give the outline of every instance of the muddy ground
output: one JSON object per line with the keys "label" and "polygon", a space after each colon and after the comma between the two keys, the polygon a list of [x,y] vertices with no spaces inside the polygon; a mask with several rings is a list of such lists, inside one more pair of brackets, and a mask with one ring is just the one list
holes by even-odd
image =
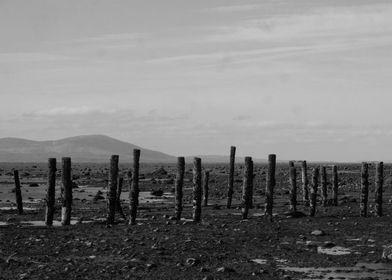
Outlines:
{"label": "muddy ground", "polygon": [[[141,165],[141,189],[143,196],[136,226],[130,226],[117,215],[118,224],[108,228],[105,223],[106,203],[103,199],[93,200],[97,191],[102,189],[104,198],[108,175],[108,164],[73,164],[73,180],[79,187],[74,190],[73,220],[75,224],[67,227],[55,226],[49,228],[40,225],[44,219],[45,212],[46,164],[0,164],[0,279],[248,279],[392,279],[392,266],[381,261],[383,246],[392,244],[392,216],[391,165],[385,165],[384,217],[376,217],[373,210],[374,196],[374,166],[370,166],[369,218],[359,218],[360,164],[339,164],[340,183],[338,207],[318,205],[316,217],[289,218],[285,214],[288,210],[288,164],[278,164],[274,218],[272,222],[263,217],[265,178],[266,165],[255,165],[254,204],[249,220],[241,220],[239,202],[243,170],[241,165],[236,166],[234,203],[232,209],[225,209],[226,200],[228,169],[226,165],[205,165],[204,168],[210,170],[210,203],[202,211],[202,222],[196,225],[188,220],[192,217],[191,166],[186,167],[184,220],[177,222],[170,217],[174,214],[173,181],[175,174],[175,165]],[[11,171],[16,167],[21,175],[24,205],[28,210],[22,215],[16,214]],[[300,191],[298,192],[299,210],[307,214],[309,210],[302,203]],[[154,197],[148,193],[152,190],[164,190],[163,197]],[[122,195],[124,211],[128,214],[127,203],[128,191]],[[298,167],[298,185],[300,189],[300,171]],[[320,230],[322,235],[314,235],[314,230]],[[129,166],[123,165],[121,169],[124,173]],[[59,209],[54,219],[60,220]],[[123,188],[127,190],[127,180]]]}

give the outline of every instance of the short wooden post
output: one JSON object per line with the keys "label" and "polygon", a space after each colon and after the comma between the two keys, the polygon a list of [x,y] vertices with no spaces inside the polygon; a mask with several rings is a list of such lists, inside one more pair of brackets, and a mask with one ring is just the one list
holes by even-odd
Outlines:
{"label": "short wooden post", "polygon": [[243,181],[242,192],[241,210],[242,214],[242,219],[247,219],[248,217],[248,212],[251,205],[251,194],[253,186],[253,162],[251,157],[245,157],[245,165]]}
{"label": "short wooden post", "polygon": [[118,178],[117,190],[116,195],[116,212],[118,212],[125,221],[126,219],[126,217],[123,211],[121,203],[121,196],[123,184],[123,181],[124,179],[122,175],[121,174]]}
{"label": "short wooden post", "polygon": [[322,196],[322,203],[323,207],[326,207],[328,203],[328,197],[327,180],[327,173],[326,168],[327,167],[323,166],[321,168],[321,178]]}
{"label": "short wooden post", "polygon": [[132,225],[136,225],[137,207],[138,209],[139,199],[139,168],[140,154],[140,150],[138,149],[134,149],[133,152],[133,171],[131,175],[132,175],[131,185],[129,194],[130,208],[130,219],[129,224]]}
{"label": "short wooden post", "polygon": [[112,155],[110,161],[109,185],[107,196],[107,204],[108,208],[107,219],[107,224],[114,224],[115,219],[116,201],[117,196],[116,195],[117,190],[118,174],[118,170],[119,156],[117,155]]}
{"label": "short wooden post", "polygon": [[46,208],[45,223],[48,227],[53,225],[53,220],[55,208],[55,195],[56,173],[57,170],[56,165],[56,158],[49,158],[48,161],[48,182],[46,200]]}
{"label": "short wooden post", "polygon": [[196,157],[194,158],[193,167],[193,221],[196,222],[200,222],[201,218],[201,210],[202,190],[202,182],[201,165],[201,159]]}
{"label": "short wooden post", "polygon": [[208,205],[209,191],[209,171],[205,171],[204,173],[203,186],[203,206],[207,206]]}
{"label": "short wooden post", "polygon": [[381,217],[383,214],[382,208],[383,198],[383,191],[384,175],[384,171],[383,162],[379,162],[376,166],[376,178],[375,203],[375,208],[377,216]]}
{"label": "short wooden post", "polygon": [[71,168],[71,158],[69,157],[63,157],[62,160],[62,183],[63,189],[62,206],[61,223],[63,226],[66,225],[70,225],[71,220],[72,202],[72,189]]}
{"label": "short wooden post", "polygon": [[295,212],[297,211],[297,189],[296,180],[297,178],[296,169],[293,161],[290,161],[289,164],[289,178],[291,187],[290,190],[290,211]]}
{"label": "short wooden post", "polygon": [[276,184],[275,176],[276,166],[276,155],[274,154],[270,154],[268,158],[268,169],[266,181],[266,197],[265,210],[265,214],[269,216],[271,220],[272,218],[273,202],[273,198],[274,188]]}
{"label": "short wooden post", "polygon": [[230,209],[232,204],[232,200],[234,184],[234,180],[235,162],[235,158],[236,148],[235,146],[231,146],[230,153],[230,159],[229,172],[228,189],[227,208]]}
{"label": "short wooden post", "polygon": [[14,170],[14,179],[15,187],[16,201],[18,212],[21,216],[22,215],[24,211],[23,210],[23,204],[22,200],[21,187],[20,183],[19,174],[18,170]]}
{"label": "short wooden post", "polygon": [[368,177],[369,179],[368,168],[368,163],[364,162],[362,163],[361,176],[361,187],[360,206],[360,216],[363,217],[367,217],[368,195],[369,187],[369,182]]}
{"label": "short wooden post", "polygon": [[185,162],[185,158],[183,157],[178,157],[177,160],[177,172],[175,182],[175,216],[178,221],[181,219],[181,216],[183,208],[183,186],[184,182]]}
{"label": "short wooden post", "polygon": [[338,173],[337,166],[335,165],[333,165],[332,186],[332,198],[333,204],[334,206],[338,206]]}
{"label": "short wooden post", "polygon": [[307,163],[306,161],[302,161],[301,168],[302,179],[303,201],[305,206],[309,206],[309,190],[308,185],[307,168]]}
{"label": "short wooden post", "polygon": [[317,193],[319,177],[319,167],[315,167],[313,170],[312,179],[312,185],[310,191],[310,209],[309,216],[314,217],[316,212],[317,198]]}

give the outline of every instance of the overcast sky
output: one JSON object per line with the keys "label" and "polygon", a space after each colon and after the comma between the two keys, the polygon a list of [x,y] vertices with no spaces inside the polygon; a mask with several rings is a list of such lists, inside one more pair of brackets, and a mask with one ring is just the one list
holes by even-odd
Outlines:
{"label": "overcast sky", "polygon": [[247,0],[150,1],[48,0],[21,1],[15,0],[0,0],[0,137],[19,137],[37,140],[56,139],[83,134],[104,134],[147,148],[154,149],[174,155],[228,154],[230,145],[237,145],[238,154],[264,158],[270,153],[276,153],[280,159],[335,160],[343,161],[362,160],[392,160],[392,1],[388,0]]}

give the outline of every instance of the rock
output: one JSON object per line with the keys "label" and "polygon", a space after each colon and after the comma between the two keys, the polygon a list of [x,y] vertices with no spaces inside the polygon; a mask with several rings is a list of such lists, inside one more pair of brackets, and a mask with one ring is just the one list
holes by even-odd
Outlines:
{"label": "rock", "polygon": [[196,265],[200,264],[200,260],[195,258],[188,258],[185,263],[186,263],[187,266],[198,266]]}
{"label": "rock", "polygon": [[299,211],[291,211],[289,212],[285,212],[284,215],[288,218],[300,218],[308,216],[304,213]]}
{"label": "rock", "polygon": [[383,260],[392,261],[392,245],[389,245],[385,247],[382,254],[382,258]]}
{"label": "rock", "polygon": [[30,182],[29,187],[39,187],[38,183],[31,183]]}
{"label": "rock", "polygon": [[164,176],[168,174],[168,172],[162,167],[160,167],[160,168],[156,170],[151,173],[153,176]]}
{"label": "rock", "polygon": [[151,190],[150,193],[151,195],[156,196],[162,196],[164,192],[162,191],[164,190],[160,189],[158,190]]}
{"label": "rock", "polygon": [[324,241],[323,248],[331,248],[336,246],[333,242],[329,241],[326,241],[325,243]]}
{"label": "rock", "polygon": [[217,272],[224,273],[231,273],[236,271],[232,268],[224,266],[225,267],[219,267],[217,270]]}
{"label": "rock", "polygon": [[204,276],[203,280],[214,280],[214,277],[211,275],[209,275],[205,277]]}
{"label": "rock", "polygon": [[311,235],[318,236],[324,236],[325,234],[325,232],[321,230],[313,230],[311,233]]}

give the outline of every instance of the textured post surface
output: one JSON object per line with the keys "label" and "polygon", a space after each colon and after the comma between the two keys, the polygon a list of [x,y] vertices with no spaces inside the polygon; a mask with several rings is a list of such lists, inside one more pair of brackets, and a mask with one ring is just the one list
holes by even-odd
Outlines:
{"label": "textured post surface", "polygon": [[207,206],[208,205],[209,191],[209,171],[205,171],[204,173],[203,186],[203,206]]}
{"label": "textured post surface", "polygon": [[139,202],[139,168],[140,154],[140,150],[138,149],[134,149],[133,152],[133,173],[128,175],[131,175],[132,177],[130,188],[129,196],[130,206],[130,219],[129,224],[131,225],[135,225],[136,223],[137,210]]}
{"label": "textured post surface", "polygon": [[119,167],[118,169],[119,157],[118,155],[112,155],[110,161],[109,185],[109,187],[107,195],[107,204],[108,208],[107,219],[107,224],[114,224],[115,219],[116,201],[117,196],[116,195],[117,189],[118,173]]}
{"label": "textured post surface", "polygon": [[201,213],[202,187],[201,176],[202,178],[201,169],[201,159],[196,157],[194,159],[193,165],[194,163],[193,170],[193,221],[196,222],[200,222],[201,218]]}
{"label": "textured post surface", "polygon": [[251,157],[245,157],[245,165],[243,181],[242,192],[241,208],[242,216],[243,220],[248,218],[248,213],[249,209],[251,206],[251,194],[253,186],[253,162]]}
{"label": "textured post surface", "polygon": [[21,187],[20,183],[19,174],[18,170],[14,170],[14,179],[15,187],[16,201],[18,212],[19,214],[23,214],[23,204],[22,200]]}
{"label": "textured post surface", "polygon": [[314,217],[316,212],[317,198],[317,193],[319,177],[319,169],[320,168],[316,167],[313,169],[312,180],[312,184],[310,192],[310,203],[309,216]]}
{"label": "textured post surface", "polygon": [[123,211],[121,203],[121,196],[123,184],[123,181],[124,179],[122,175],[121,174],[118,178],[117,190],[116,195],[116,212],[118,212],[125,221],[126,219],[126,217]]}
{"label": "textured post surface", "polygon": [[375,207],[376,215],[380,217],[383,215],[382,208],[383,196],[384,170],[383,166],[383,162],[379,162],[376,166],[376,178],[375,203]]}
{"label": "textured post surface", "polygon": [[265,214],[272,218],[273,202],[273,195],[274,189],[276,182],[275,178],[276,162],[276,155],[274,154],[270,154],[268,158],[268,169],[266,181],[266,199],[265,210]]}
{"label": "textured post surface", "polygon": [[327,167],[323,166],[321,168],[321,178],[322,196],[322,204],[324,207],[327,206],[328,198],[327,179],[327,173],[326,168]]}
{"label": "textured post surface", "polygon": [[333,204],[334,206],[338,206],[338,173],[337,166],[335,165],[333,165],[332,186],[332,198]]}
{"label": "textured post surface", "polygon": [[55,193],[56,173],[57,169],[56,168],[56,158],[49,158],[48,161],[48,182],[46,200],[46,207],[45,224],[50,227],[53,223],[55,200]]}
{"label": "textured post surface", "polygon": [[302,181],[303,200],[305,206],[309,206],[309,190],[308,185],[307,168],[307,163],[306,161],[302,161],[301,167]]}
{"label": "textured post surface", "polygon": [[368,167],[368,163],[362,163],[361,176],[361,187],[360,206],[360,216],[363,217],[367,217],[368,196],[369,186],[369,180]]}
{"label": "textured post surface", "polygon": [[183,186],[184,182],[185,162],[185,158],[183,157],[178,157],[177,160],[177,172],[175,182],[175,216],[178,221],[179,219],[180,221],[183,208],[182,202],[183,198]]}
{"label": "textured post surface", "polygon": [[230,160],[229,173],[228,188],[227,208],[229,209],[231,208],[233,192],[234,184],[234,180],[235,162],[235,158],[236,148],[235,146],[231,146],[230,153]]}
{"label": "textured post surface", "polygon": [[71,158],[67,157],[63,157],[62,160],[62,185],[63,191],[62,204],[62,208],[61,221],[62,225],[70,225],[71,218],[72,204],[72,190],[71,169]]}
{"label": "textured post surface", "polygon": [[295,212],[297,211],[297,187],[296,180],[297,178],[296,169],[293,161],[290,161],[289,164],[289,178],[291,187],[290,190],[290,211]]}

